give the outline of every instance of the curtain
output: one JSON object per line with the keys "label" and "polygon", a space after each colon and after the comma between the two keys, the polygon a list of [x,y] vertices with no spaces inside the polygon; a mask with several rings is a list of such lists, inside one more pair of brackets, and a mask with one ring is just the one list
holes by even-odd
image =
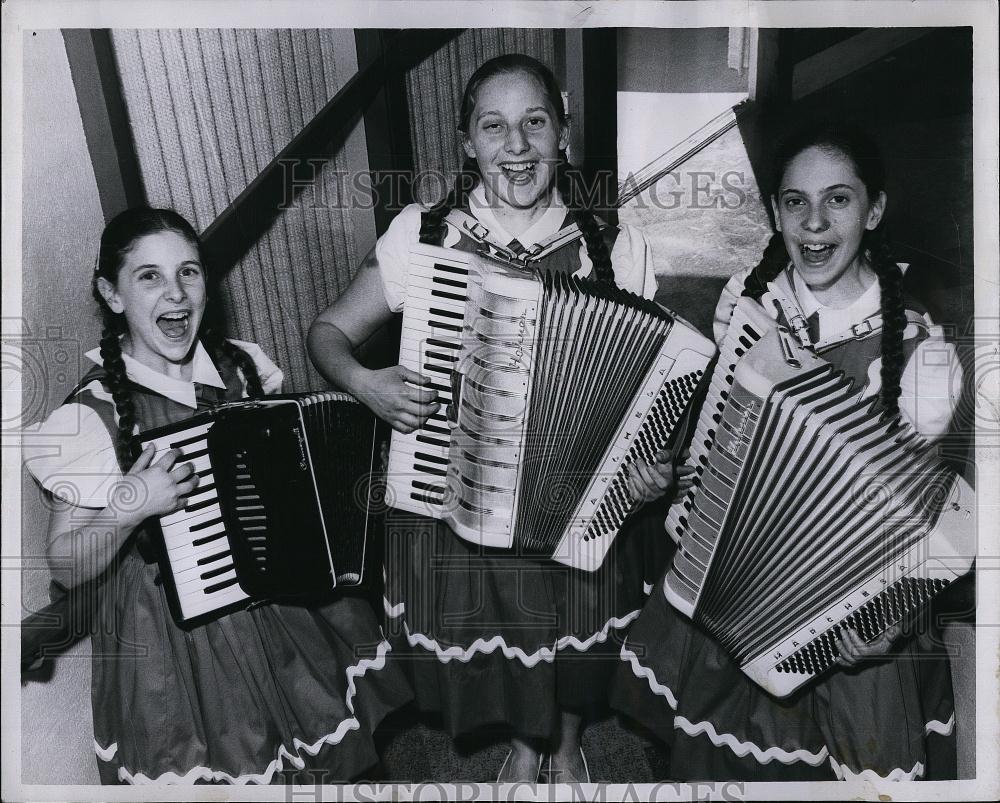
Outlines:
{"label": "curtain", "polygon": [[[174,207],[202,232],[327,102],[357,68],[353,46],[345,57],[344,37],[332,30],[170,30],[113,30],[115,54],[142,176],[150,205]],[[317,195],[306,189],[222,281],[221,293],[231,336],[257,342],[284,368],[287,391],[323,387],[323,381],[308,362],[304,340],[312,319],[347,286],[359,262],[351,209],[340,200],[338,175],[347,175],[342,152],[319,171]]]}
{"label": "curtain", "polygon": [[[507,53],[523,53],[538,59],[556,72],[554,31],[541,29],[499,29],[469,29],[409,72],[407,76],[407,89],[410,112],[410,124],[415,166],[418,176],[414,191],[421,200],[435,202],[439,197],[423,197],[451,186],[453,174],[460,168],[462,160],[461,144],[457,130],[462,95],[467,81],[480,65],[491,58]],[[433,179],[441,176],[447,178],[447,185]]]}

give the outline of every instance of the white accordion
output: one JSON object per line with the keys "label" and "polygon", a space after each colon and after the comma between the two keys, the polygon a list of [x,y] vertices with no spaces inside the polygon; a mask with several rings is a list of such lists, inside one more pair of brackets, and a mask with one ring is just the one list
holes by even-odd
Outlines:
{"label": "white accordion", "polygon": [[514,548],[591,572],[597,569],[633,506],[627,485],[627,469],[635,460],[653,461],[660,450],[673,446],[692,398],[715,351],[713,343],[655,303],[623,291],[557,273],[538,272],[451,249],[421,244],[412,250],[399,363],[430,378],[446,408],[412,434],[392,433],[386,493],[393,507],[446,521],[461,538],[487,547]]}
{"label": "white accordion", "polygon": [[910,426],[873,410],[874,401],[820,357],[798,345],[749,298],[738,303],[692,440],[691,457],[700,474],[693,489],[671,506],[666,528],[680,545],[663,587],[669,602],[715,636],[752,680],[777,697],[785,697],[837,663],[837,636],[848,626],[868,642],[912,614],[971,567],[976,552],[975,507],[972,489],[950,469],[938,463],[932,451]]}

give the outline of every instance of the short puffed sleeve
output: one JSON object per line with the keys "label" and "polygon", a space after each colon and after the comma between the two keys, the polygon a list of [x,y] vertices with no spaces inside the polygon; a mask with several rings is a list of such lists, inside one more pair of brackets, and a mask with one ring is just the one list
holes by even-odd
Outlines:
{"label": "short puffed sleeve", "polygon": [[[657,285],[650,245],[644,235],[639,229],[627,224],[620,224],[611,255],[616,284],[623,289],[649,299],[655,297]],[[583,276],[589,275],[592,270],[592,263],[588,255],[586,243],[581,241],[579,251],[581,267],[576,275]]]}
{"label": "short puffed sleeve", "polygon": [[420,204],[409,204],[392,221],[387,230],[376,242],[375,251],[387,306],[394,312],[400,312],[403,308],[406,292],[410,249],[419,239],[422,212],[426,211]]}
{"label": "short puffed sleeve", "polygon": [[276,394],[281,392],[283,381],[283,372],[264,352],[257,343],[228,338],[229,342],[246,352],[253,362],[261,381],[263,390],[266,395]]}
{"label": "short puffed sleeve", "polygon": [[80,507],[102,509],[108,506],[111,492],[122,477],[112,436],[100,415],[91,407],[85,404],[70,402],[57,409],[40,425],[22,433],[22,453],[25,467],[44,489],[65,502]]}

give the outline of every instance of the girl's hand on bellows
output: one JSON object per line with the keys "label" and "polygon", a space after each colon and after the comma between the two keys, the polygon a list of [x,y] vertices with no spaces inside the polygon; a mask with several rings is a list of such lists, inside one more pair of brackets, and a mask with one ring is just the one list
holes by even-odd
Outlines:
{"label": "girl's hand on bellows", "polygon": [[675,485],[675,474],[670,452],[661,450],[656,456],[654,463],[649,464],[642,460],[633,463],[627,468],[629,492],[634,504],[639,505],[658,498],[667,493]]}
{"label": "girl's hand on bellows", "polygon": [[420,427],[430,415],[434,414],[442,406],[437,401],[437,391],[424,387],[432,380],[400,365],[368,372],[364,381],[364,387],[359,390],[362,400],[375,414],[401,433],[409,433]]}
{"label": "girl's hand on bellows", "polygon": [[199,480],[191,463],[175,464],[181,453],[177,450],[169,450],[153,465],[155,446],[147,445],[115,491],[135,501],[127,506],[137,510],[142,518],[155,515],[162,516],[182,508],[186,499],[196,488]]}
{"label": "girl's hand on bellows", "polygon": [[850,628],[845,628],[838,639],[838,647],[839,655],[837,662],[841,667],[854,667],[866,660],[882,658],[888,654],[894,641],[902,634],[902,626],[898,624],[892,626],[870,643],[866,643],[857,632]]}

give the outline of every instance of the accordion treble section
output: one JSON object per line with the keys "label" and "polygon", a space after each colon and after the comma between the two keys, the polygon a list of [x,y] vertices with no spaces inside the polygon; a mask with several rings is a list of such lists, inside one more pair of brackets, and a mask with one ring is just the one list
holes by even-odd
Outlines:
{"label": "accordion treble section", "polygon": [[160,569],[172,615],[179,624],[188,628],[259,601],[320,596],[339,586],[357,585],[362,579],[367,538],[376,522],[369,510],[377,453],[374,415],[346,394],[324,392],[270,397],[226,404],[179,423],[141,433],[142,445],[154,444],[158,455],[171,448],[181,451],[177,463],[192,463],[200,482],[181,510],[159,518],[162,541]]}
{"label": "accordion treble section", "polygon": [[849,379],[811,352],[800,348],[781,328],[773,327],[759,336],[736,365],[720,413],[708,406],[703,413],[711,442],[693,493],[676,515],[681,544],[663,584],[666,596],[675,607],[711,632],[751,679],[775,696],[786,696],[837,663],[837,636],[848,626],[870,641],[917,610],[971,567],[976,551],[974,500],[970,486],[942,464],[910,426],[880,415]]}
{"label": "accordion treble section", "polygon": [[517,549],[589,571],[596,571],[633,506],[627,486],[628,467],[636,460],[652,461],[659,450],[672,447],[683,427],[690,402],[716,349],[712,343],[662,307],[626,292],[556,273],[536,273],[425,245],[411,255],[411,283],[404,315],[400,363],[431,377],[450,412],[409,436],[393,433],[387,489],[394,507],[446,520],[459,537],[484,546]]}

